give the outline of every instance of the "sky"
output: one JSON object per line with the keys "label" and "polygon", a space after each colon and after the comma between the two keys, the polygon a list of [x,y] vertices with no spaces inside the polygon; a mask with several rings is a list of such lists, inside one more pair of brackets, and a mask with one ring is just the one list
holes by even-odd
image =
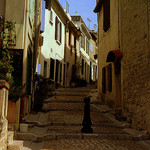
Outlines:
{"label": "sky", "polygon": [[[94,24],[98,25],[97,24],[97,14],[93,12],[94,9],[96,5],[96,0],[64,0],[59,0],[59,1],[63,8],[64,6],[66,9],[66,1],[67,1],[67,2],[69,5],[69,14],[72,15],[76,15],[76,11],[77,13],[77,15],[81,16],[83,20],[88,28],[90,27],[90,30],[93,30],[94,28]],[[90,24],[88,20],[88,18],[90,20]]]}

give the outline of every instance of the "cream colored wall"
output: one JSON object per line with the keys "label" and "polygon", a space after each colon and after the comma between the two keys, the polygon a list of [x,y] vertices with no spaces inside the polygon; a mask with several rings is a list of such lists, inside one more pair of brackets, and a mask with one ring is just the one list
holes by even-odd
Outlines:
{"label": "cream colored wall", "polygon": [[[106,62],[107,57],[108,53],[112,50],[119,50],[118,33],[118,0],[110,0],[110,28],[106,33],[103,29],[103,5],[100,12],[98,15],[98,32],[99,36],[98,55],[98,85],[99,95],[101,95],[102,89],[102,68],[108,65],[109,63]],[[106,99],[107,102],[108,97],[110,97],[115,101],[116,92],[115,81],[114,71],[112,73],[112,91],[111,93],[107,92],[105,95]],[[112,63],[112,70],[114,70],[114,65]]]}
{"label": "cream colored wall", "polygon": [[93,49],[92,53],[90,48],[90,57],[92,64],[91,68],[92,66],[91,73],[91,77],[94,82],[96,79],[96,66],[94,69],[94,65],[97,66],[97,60],[94,59],[94,55],[96,54],[96,47],[97,49],[95,40],[91,39],[90,38],[90,42],[94,43],[93,44]]}
{"label": "cream colored wall", "polygon": [[4,18],[5,14],[5,4],[6,0],[1,0],[0,3],[0,16],[1,14]]}
{"label": "cream colored wall", "polygon": [[25,11],[25,0],[19,1],[21,0],[6,0],[6,7],[5,12],[6,10],[5,16],[5,20],[8,21],[12,20],[17,23],[16,24],[15,26],[16,28],[16,44],[15,49],[23,49],[24,47],[24,27]]}

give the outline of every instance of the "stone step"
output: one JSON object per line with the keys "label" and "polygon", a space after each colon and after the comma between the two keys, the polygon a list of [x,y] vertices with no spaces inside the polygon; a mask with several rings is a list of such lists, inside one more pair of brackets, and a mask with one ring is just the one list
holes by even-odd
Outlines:
{"label": "stone step", "polygon": [[70,103],[66,102],[68,103],[64,102],[58,102],[60,103],[56,102],[51,102],[53,103],[44,103],[42,109],[44,111],[51,111],[56,110],[54,111],[58,110],[61,111],[59,110],[66,111],[70,111],[68,110],[73,111],[84,111],[84,103]]}
{"label": "stone step", "polygon": [[87,93],[83,92],[85,93],[82,92],[80,93],[66,92],[55,92],[55,94],[53,95],[58,96],[80,96],[84,97],[88,96],[88,91]]}
{"label": "stone step", "polygon": [[13,143],[9,144],[8,145],[8,150],[22,150],[23,148],[23,141],[18,140],[14,140]]}
{"label": "stone step", "polygon": [[[47,103],[43,104],[42,110],[43,112],[58,111],[79,111],[84,112],[84,105],[85,104],[81,103],[74,105],[72,105],[76,103],[66,103],[62,102],[64,103],[59,103],[59,104],[54,102],[52,103]],[[90,108],[90,112],[98,112],[98,110],[96,110],[92,105]]]}
{"label": "stone step", "polygon": [[59,125],[53,125],[45,127],[36,127],[34,126],[29,129],[28,132],[24,133],[19,132],[16,134],[16,138],[20,140],[29,141],[39,142],[49,140],[68,139],[88,139],[93,138],[91,139],[98,138],[104,138],[115,139],[130,140],[134,140],[138,141],[143,140],[148,140],[149,138],[149,136],[148,135],[143,133],[144,134],[138,133],[130,134],[129,131],[131,132],[131,129],[122,129],[117,127],[105,126],[106,125],[100,126],[101,125],[93,126],[92,124],[93,133],[89,134],[80,133],[83,126],[79,125],[80,126],[68,125],[63,125],[57,124]]}
{"label": "stone step", "polygon": [[80,88],[63,88],[55,89],[55,92],[67,92],[65,91],[70,92],[81,92],[79,93],[84,92],[85,92],[89,93],[91,90],[91,88],[82,87]]}
{"label": "stone step", "polygon": [[37,142],[39,143],[30,141],[24,141],[24,145],[23,150],[43,150],[43,148],[44,142]]}
{"label": "stone step", "polygon": [[71,95],[64,96],[60,96],[57,95],[53,96],[45,100],[44,102],[49,101],[53,100],[51,101],[55,100],[64,101],[74,101],[81,102],[79,101],[83,102],[84,101],[84,97],[86,96],[78,96],[80,95],[74,96],[69,96]]}
{"label": "stone step", "polygon": [[34,134],[32,133],[17,133],[17,134],[16,138],[19,139],[26,141],[30,141],[28,140],[35,142],[40,142],[50,140],[68,139],[97,139],[102,138],[109,139],[113,139],[130,140],[134,140],[134,136],[133,138],[131,135],[124,133],[126,134],[105,134],[99,133],[101,134],[93,133],[88,134],[86,133],[87,134],[81,133],[48,133],[41,135]]}
{"label": "stone step", "polygon": [[12,131],[7,131],[7,143],[9,144],[13,144],[14,134],[14,132]]}
{"label": "stone step", "polygon": [[[63,111],[57,110],[59,111],[51,111],[47,113],[43,113],[41,112],[33,114],[28,115],[28,116],[25,121],[27,123],[34,124],[38,126],[45,126],[55,124],[81,124],[83,120],[84,116],[84,111]],[[113,123],[109,118],[103,115],[99,112],[91,112],[91,120],[93,124],[98,124],[111,123],[109,124]]]}
{"label": "stone step", "polygon": [[76,101],[78,100],[70,100],[72,101],[68,100],[61,100],[55,99],[57,100],[51,99],[47,99],[43,102],[46,103],[59,103],[57,104],[62,103],[76,103],[74,104],[79,103],[84,103],[84,101],[83,100],[79,101],[80,100]]}

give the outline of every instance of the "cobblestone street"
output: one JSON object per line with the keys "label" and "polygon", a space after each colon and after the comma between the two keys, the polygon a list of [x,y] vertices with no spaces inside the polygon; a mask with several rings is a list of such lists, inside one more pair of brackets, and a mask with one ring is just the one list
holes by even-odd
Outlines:
{"label": "cobblestone street", "polygon": [[91,139],[89,140],[63,140],[53,141],[49,141],[45,143],[43,149],[46,150],[146,150],[146,148],[138,144],[138,142],[131,141],[127,140],[117,140],[99,139]]}
{"label": "cobblestone street", "polygon": [[[16,139],[23,140],[24,142],[24,149],[27,150],[150,150],[149,141],[149,136],[143,132],[141,132],[131,129],[129,123],[122,121],[123,122],[117,121],[113,115],[113,110],[104,105],[100,104],[98,97],[97,89],[93,89],[89,86],[82,88],[73,88],[59,89],[55,90],[54,95],[45,100],[43,105],[42,112],[34,112],[28,115],[25,121],[26,124],[28,124],[28,132],[18,132],[16,135]],[[81,133],[83,117],[84,117],[84,97],[88,96],[91,98],[91,117],[93,133],[89,134]]]}

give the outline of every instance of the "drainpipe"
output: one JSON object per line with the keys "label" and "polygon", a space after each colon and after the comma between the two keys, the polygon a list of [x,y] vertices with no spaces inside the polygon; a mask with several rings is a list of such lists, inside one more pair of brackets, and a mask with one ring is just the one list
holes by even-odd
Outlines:
{"label": "drainpipe", "polygon": [[[25,49],[26,51],[26,41],[27,35],[26,37],[27,33],[26,35],[27,27],[27,21],[28,13],[31,11],[28,11],[28,6],[27,8],[28,4],[28,1],[26,1],[25,6],[25,10],[24,15],[25,19],[24,24],[25,28],[24,26],[24,41],[23,56],[23,68],[22,81],[22,85],[26,84],[25,83],[24,74],[27,74],[23,72],[27,69],[24,69],[24,64],[26,67],[25,63],[27,58],[25,57],[26,53]],[[20,122],[22,122],[23,117],[24,105],[25,91],[26,85],[24,89],[23,88],[23,93],[24,93],[21,99],[20,108]]]}

